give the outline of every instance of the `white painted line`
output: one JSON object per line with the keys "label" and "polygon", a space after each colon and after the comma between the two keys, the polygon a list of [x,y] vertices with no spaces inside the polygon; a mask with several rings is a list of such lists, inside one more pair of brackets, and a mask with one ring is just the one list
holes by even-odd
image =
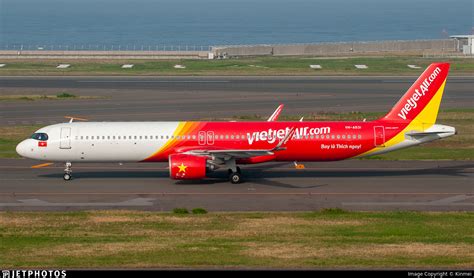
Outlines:
{"label": "white painted line", "polygon": [[23,206],[32,207],[53,207],[72,206],[76,207],[91,206],[152,206],[155,199],[151,198],[136,198],[128,200],[125,201],[112,203],[100,202],[78,203],[74,203],[70,202],[68,203],[53,203],[45,201],[38,199],[27,199],[19,200],[18,199],[19,203],[0,203],[0,207],[16,207],[20,206],[25,207]]}
{"label": "white painted line", "polygon": [[472,196],[464,195],[457,195],[437,200],[430,201],[426,202],[343,202],[342,205],[345,206],[354,206],[358,205],[375,206],[381,206],[379,205],[386,206],[474,206],[474,203],[470,202],[457,202],[462,201],[472,198]]}
{"label": "white painted line", "polygon": [[120,67],[124,69],[129,69],[134,67],[134,64],[124,64]]}
{"label": "white painted line", "polygon": [[249,65],[249,67],[263,68],[269,68],[265,66],[254,65]]}
{"label": "white painted line", "polygon": [[457,202],[466,200],[472,198],[472,196],[464,195],[456,195],[458,196],[454,196],[441,199],[434,201],[432,201],[432,203],[441,204],[449,204]]}
{"label": "white painted line", "polygon": [[309,67],[312,69],[322,69],[322,66],[320,65],[310,65]]}
{"label": "white painted line", "polygon": [[77,81],[75,82],[82,83],[227,83],[232,82],[227,80],[217,81],[203,80],[199,81],[185,80],[178,80],[174,81],[170,80],[152,80],[148,81],[144,80],[128,80],[130,81],[124,80],[109,81],[107,80],[99,80],[95,81]]}
{"label": "white painted line", "polygon": [[70,64],[61,64],[56,67],[58,69],[65,69],[70,67]]}
{"label": "white painted line", "polygon": [[400,80],[381,80],[382,83],[408,83],[412,84],[414,82],[409,80],[404,81]]}
{"label": "white painted line", "polygon": [[353,65],[358,69],[366,69],[369,67],[367,65],[361,64],[355,64],[357,65]]}
{"label": "white painted line", "polygon": [[422,68],[416,65],[409,65],[411,64],[407,65],[409,68],[414,69],[419,69]]}
{"label": "white painted line", "polygon": [[176,64],[174,67],[174,68],[179,69],[184,69],[187,67],[183,65]]}
{"label": "white painted line", "polygon": [[0,64],[0,68],[2,68],[6,66],[6,64]]}
{"label": "white painted line", "polygon": [[474,204],[472,203],[455,203],[443,204],[439,204],[435,202],[343,202],[342,205],[345,206],[474,206]]}

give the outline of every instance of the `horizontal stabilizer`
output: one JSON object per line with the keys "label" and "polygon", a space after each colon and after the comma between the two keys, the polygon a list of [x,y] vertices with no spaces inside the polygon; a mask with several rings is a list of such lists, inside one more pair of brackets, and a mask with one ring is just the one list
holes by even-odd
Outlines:
{"label": "horizontal stabilizer", "polygon": [[420,138],[434,135],[439,137],[442,138],[451,136],[458,133],[454,127],[453,127],[445,125],[436,124],[434,125],[428,129],[423,131],[419,131],[413,130],[406,133],[405,134],[412,137],[416,138]]}
{"label": "horizontal stabilizer", "polygon": [[441,134],[452,133],[449,131],[435,131],[433,132],[410,132],[406,133],[407,135],[414,136],[425,136]]}

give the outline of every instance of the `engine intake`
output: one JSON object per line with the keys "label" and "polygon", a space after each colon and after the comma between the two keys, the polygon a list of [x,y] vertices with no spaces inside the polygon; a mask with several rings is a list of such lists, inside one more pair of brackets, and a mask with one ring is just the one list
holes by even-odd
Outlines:
{"label": "engine intake", "polygon": [[174,154],[169,156],[169,164],[170,178],[179,180],[198,179],[202,179],[206,177],[206,170],[207,158],[205,157],[183,154]]}

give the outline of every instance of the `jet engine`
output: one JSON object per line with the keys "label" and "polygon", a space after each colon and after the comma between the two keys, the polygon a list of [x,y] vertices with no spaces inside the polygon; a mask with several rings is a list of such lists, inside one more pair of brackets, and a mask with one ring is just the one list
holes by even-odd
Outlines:
{"label": "jet engine", "polygon": [[179,180],[194,179],[202,179],[206,177],[207,157],[190,155],[184,154],[174,154],[169,156],[169,166],[170,178]]}

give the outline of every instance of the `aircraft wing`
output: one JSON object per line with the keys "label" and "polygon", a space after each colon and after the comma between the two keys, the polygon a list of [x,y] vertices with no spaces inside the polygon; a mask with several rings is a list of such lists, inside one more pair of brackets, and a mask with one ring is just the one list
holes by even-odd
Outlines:
{"label": "aircraft wing", "polygon": [[270,149],[230,149],[224,150],[220,149],[216,150],[217,149],[212,149],[192,150],[185,152],[186,154],[202,156],[211,156],[215,158],[247,158],[259,156],[273,155],[275,151],[286,150],[285,145],[293,135],[296,129],[293,126],[285,136],[274,148]]}
{"label": "aircraft wing", "polygon": [[186,154],[196,155],[201,156],[210,156],[218,158],[225,158],[229,157],[236,158],[248,158],[252,157],[259,156],[273,155],[274,153],[270,150],[251,150],[237,149],[233,150],[229,149],[230,150],[194,150],[186,152]]}

